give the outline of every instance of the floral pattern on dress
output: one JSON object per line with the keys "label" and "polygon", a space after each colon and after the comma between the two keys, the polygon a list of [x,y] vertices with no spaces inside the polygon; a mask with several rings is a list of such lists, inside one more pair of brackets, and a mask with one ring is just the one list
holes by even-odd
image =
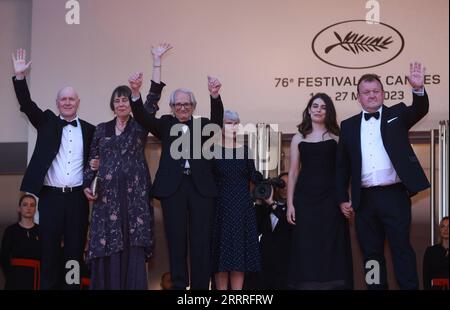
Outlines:
{"label": "floral pattern on dress", "polygon": [[[121,251],[126,247],[144,247],[148,259],[152,256],[154,247],[154,214],[150,199],[151,179],[145,156],[145,147],[148,135],[148,131],[139,125],[134,119],[130,118],[123,132],[119,135],[115,135],[115,119],[108,122],[99,124],[96,129],[90,150],[89,161],[97,156],[100,160],[98,175],[99,179],[97,187],[98,196],[93,205],[89,233],[89,246],[86,261],[96,258],[105,257]],[[84,187],[89,186],[96,175],[88,165],[84,172]],[[160,94],[152,94],[153,102],[146,103],[147,109],[151,109],[160,98]],[[123,234],[123,227],[128,227],[128,234]]]}

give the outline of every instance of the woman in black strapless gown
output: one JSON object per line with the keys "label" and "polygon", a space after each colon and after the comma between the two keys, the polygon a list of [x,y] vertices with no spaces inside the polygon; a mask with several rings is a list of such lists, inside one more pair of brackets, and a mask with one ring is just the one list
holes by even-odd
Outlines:
{"label": "woman in black strapless gown", "polygon": [[331,98],[325,94],[319,93],[312,97],[303,114],[303,121],[298,127],[300,133],[295,135],[292,140],[288,190],[288,221],[295,226],[293,235],[288,284],[290,289],[353,289],[352,257],[348,224],[337,203],[335,191],[335,161],[339,128],[336,121],[336,113]]}

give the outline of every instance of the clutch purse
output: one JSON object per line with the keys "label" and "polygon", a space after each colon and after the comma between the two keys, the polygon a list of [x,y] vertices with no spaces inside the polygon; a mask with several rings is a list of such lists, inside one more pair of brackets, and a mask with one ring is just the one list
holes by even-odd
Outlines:
{"label": "clutch purse", "polygon": [[90,188],[92,192],[92,195],[95,196],[97,195],[98,187],[98,182],[99,178],[98,175],[96,175],[93,180],[91,184]]}

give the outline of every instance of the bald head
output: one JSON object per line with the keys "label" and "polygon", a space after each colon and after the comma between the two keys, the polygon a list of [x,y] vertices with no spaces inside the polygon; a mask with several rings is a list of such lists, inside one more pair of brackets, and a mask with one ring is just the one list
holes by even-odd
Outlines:
{"label": "bald head", "polygon": [[69,86],[66,86],[59,90],[57,94],[56,103],[58,109],[60,113],[63,118],[69,121],[73,119],[77,116],[77,111],[79,106],[80,100],[78,95],[74,88]]}
{"label": "bald head", "polygon": [[78,93],[76,91],[73,87],[69,86],[65,86],[58,91],[56,100],[58,101],[61,98],[65,96],[71,96],[77,99],[79,99]]}

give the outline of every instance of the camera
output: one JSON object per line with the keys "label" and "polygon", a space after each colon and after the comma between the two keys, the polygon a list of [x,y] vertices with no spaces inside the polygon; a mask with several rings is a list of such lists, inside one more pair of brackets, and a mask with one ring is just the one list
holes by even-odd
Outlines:
{"label": "camera", "polygon": [[263,200],[268,199],[271,195],[272,188],[283,188],[285,187],[285,183],[282,179],[278,178],[271,178],[263,180],[256,185],[253,191],[253,199],[259,199]]}

